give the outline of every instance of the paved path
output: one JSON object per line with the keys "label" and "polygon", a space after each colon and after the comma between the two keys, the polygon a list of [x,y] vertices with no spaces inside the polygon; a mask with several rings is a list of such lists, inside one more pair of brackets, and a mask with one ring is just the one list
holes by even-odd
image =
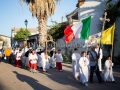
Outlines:
{"label": "paved path", "polygon": [[114,68],[114,75],[117,82],[116,84],[110,83],[105,83],[99,84],[96,78],[96,75],[94,78],[94,83],[88,83],[89,86],[87,87],[83,86],[79,81],[74,80],[73,76],[72,75],[71,65],[69,64],[63,64],[63,72],[59,72],[54,69],[49,69],[48,73],[43,73],[41,69],[38,70],[41,72],[37,73],[32,73],[27,70],[20,68],[14,67],[13,65],[7,64],[3,62],[1,63],[0,64],[0,90],[120,90],[120,68]]}

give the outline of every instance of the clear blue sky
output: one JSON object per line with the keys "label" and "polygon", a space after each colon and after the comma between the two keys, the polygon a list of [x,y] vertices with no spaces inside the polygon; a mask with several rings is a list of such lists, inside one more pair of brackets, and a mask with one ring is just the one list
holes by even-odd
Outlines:
{"label": "clear blue sky", "polygon": [[[25,26],[24,22],[26,18],[28,20],[28,24],[27,27],[30,28],[36,28],[38,26],[38,22],[35,16],[33,19],[31,12],[29,10],[29,6],[26,4],[25,4],[22,6],[20,5],[19,0],[1,0],[0,5],[0,34],[4,35],[11,36],[11,28],[16,27],[16,28],[25,27]],[[61,22],[61,18],[63,15],[65,21],[66,19],[66,14],[68,14],[76,8],[76,5],[78,0],[62,0],[59,4],[58,3],[56,7],[55,14],[51,17],[49,17],[48,24],[49,25],[51,25],[51,18],[53,21],[57,21],[58,23]]]}

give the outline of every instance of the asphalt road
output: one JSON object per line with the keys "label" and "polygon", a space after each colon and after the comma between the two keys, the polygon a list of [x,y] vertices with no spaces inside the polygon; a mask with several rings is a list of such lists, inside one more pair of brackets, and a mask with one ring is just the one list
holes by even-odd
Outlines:
{"label": "asphalt road", "polygon": [[[63,72],[56,71],[56,69],[50,69],[49,68],[48,73],[43,73],[41,68],[38,71],[38,73],[32,73],[27,70],[26,70],[22,68],[15,67],[14,65],[7,64],[3,62],[1,62],[0,65],[0,90],[120,90],[120,67],[117,68],[113,68],[114,72],[114,76],[116,81],[115,85],[114,83],[105,83],[99,84],[95,74],[94,79],[94,83],[88,83],[88,87],[87,87],[83,85],[78,81],[76,81],[73,77],[71,66],[71,64],[63,64]],[[103,77],[103,74],[102,75]]]}

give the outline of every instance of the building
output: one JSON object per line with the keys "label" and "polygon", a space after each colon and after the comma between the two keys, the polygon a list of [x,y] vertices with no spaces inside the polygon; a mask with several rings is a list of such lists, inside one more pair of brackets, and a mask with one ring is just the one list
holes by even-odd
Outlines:
{"label": "building", "polygon": [[[78,0],[77,6],[74,11],[73,11],[69,14],[66,16],[69,23],[69,24],[73,24],[77,22],[78,20],[78,22],[85,18],[86,18],[90,16],[92,17],[90,31],[90,35],[96,34],[97,33],[101,31],[100,26],[101,22],[100,19],[104,13],[103,9],[107,8],[106,7],[106,4],[107,0]],[[61,51],[65,52],[66,51],[64,51],[66,47],[70,47],[66,49],[69,50],[67,51],[69,54],[69,51],[71,51],[73,52],[73,50],[76,46],[78,48],[79,52],[80,52],[84,50],[85,52],[86,48],[81,47],[84,45],[85,40],[80,39],[76,39],[72,40],[69,44],[66,45],[64,41],[64,36],[63,38],[58,40],[57,42],[58,44],[57,48],[59,48],[64,49]],[[120,18],[119,21],[116,22],[116,28],[117,26],[116,32],[115,30],[118,40],[117,46],[116,44],[115,47],[116,52],[114,54],[115,56],[119,54],[120,50],[119,48],[116,48],[120,46],[120,39],[119,41],[120,35],[119,36],[120,30],[119,31],[120,26]],[[113,0],[113,3],[117,1],[118,0]]]}
{"label": "building", "polygon": [[5,35],[1,35],[0,33],[0,37],[3,39],[4,43],[4,46],[2,41],[0,45],[1,48],[0,49],[3,48],[1,46],[7,47],[11,47],[11,37]]}
{"label": "building", "polygon": [[[18,40],[17,41],[14,38],[17,32],[20,30],[20,28],[17,28],[15,27],[11,29],[11,46],[13,46],[13,45],[18,45],[22,47],[24,46],[25,40],[22,39],[21,40]],[[38,34],[38,28],[27,28],[30,31],[31,35],[35,35]],[[28,42],[28,39],[27,39]],[[21,27],[22,28],[22,27]],[[29,41],[30,41],[30,40]]]}

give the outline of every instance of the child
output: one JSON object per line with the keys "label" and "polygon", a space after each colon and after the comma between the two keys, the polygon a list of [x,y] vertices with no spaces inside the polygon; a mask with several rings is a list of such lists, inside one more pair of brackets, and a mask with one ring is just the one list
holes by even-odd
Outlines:
{"label": "child", "polygon": [[21,67],[22,64],[21,60],[21,56],[22,54],[21,50],[19,50],[16,56],[16,67]]}
{"label": "child", "polygon": [[88,72],[89,74],[88,68],[89,62],[87,58],[86,59],[86,54],[83,50],[82,55],[82,56],[79,61],[79,64],[80,68],[79,66],[80,74],[80,81],[86,86],[88,86],[87,81],[88,83],[88,74],[89,76]]}
{"label": "child", "polygon": [[34,50],[32,50],[31,54],[29,56],[29,60],[31,65],[30,66],[30,72],[36,73],[37,71],[36,72],[37,66],[37,62],[38,58],[37,55],[36,55]]}
{"label": "child", "polygon": [[113,76],[113,72],[112,67],[113,65],[110,54],[105,62],[104,71],[104,81],[110,81],[115,82],[115,80]]}
{"label": "child", "polygon": [[49,59],[50,57],[49,58],[48,53],[45,49],[43,53],[41,53],[42,61],[43,66],[42,64],[43,68],[43,72],[47,72],[47,69],[51,68],[50,67]]}
{"label": "child", "polygon": [[57,69],[60,71],[62,71],[62,63],[63,59],[60,48],[58,51],[59,52],[55,54],[56,64]]}
{"label": "child", "polygon": [[73,53],[72,56],[72,71],[75,79],[78,80],[80,79],[78,78],[79,76],[79,61],[81,56],[80,55],[78,52],[77,48],[75,48]]}

